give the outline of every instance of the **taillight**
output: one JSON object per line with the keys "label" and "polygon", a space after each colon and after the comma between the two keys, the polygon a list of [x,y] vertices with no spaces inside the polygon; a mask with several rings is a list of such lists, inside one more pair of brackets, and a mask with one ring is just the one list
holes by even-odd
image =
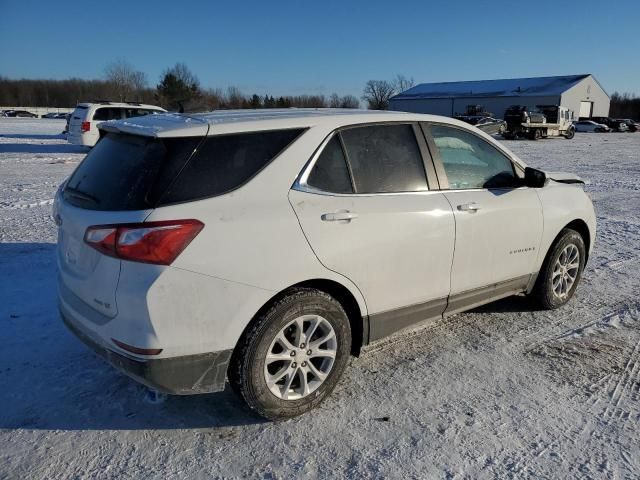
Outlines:
{"label": "taillight", "polygon": [[164,221],[130,224],[90,226],[86,231],[84,241],[90,246],[102,253],[120,259],[153,264],[170,265],[204,227],[203,223],[197,220],[191,219],[187,220]]}
{"label": "taillight", "polygon": [[90,131],[90,126],[91,126],[90,122],[86,121],[83,121],[81,125],[81,130],[83,133],[86,132]]}

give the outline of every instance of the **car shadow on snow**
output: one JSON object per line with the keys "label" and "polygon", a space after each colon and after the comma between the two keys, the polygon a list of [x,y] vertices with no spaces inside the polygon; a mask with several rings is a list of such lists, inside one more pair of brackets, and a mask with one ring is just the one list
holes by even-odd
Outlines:
{"label": "car shadow on snow", "polygon": [[57,134],[18,134],[11,133],[7,134],[0,134],[0,138],[21,139],[44,140],[66,139],[65,135],[61,133]]}
{"label": "car shadow on snow", "polygon": [[71,153],[85,154],[90,150],[86,147],[64,143],[58,144],[39,144],[17,143],[0,143],[0,153],[23,153],[46,154]]}
{"label": "car shadow on snow", "polygon": [[168,396],[158,401],[142,386],[119,372],[95,355],[66,329],[59,317],[56,301],[56,276],[55,245],[50,243],[0,243],[0,351],[0,429],[70,430],[134,430],[157,429],[161,430],[229,427],[262,423],[266,421],[251,413],[228,387],[223,392],[205,395],[187,396]]}
{"label": "car shadow on snow", "polygon": [[540,311],[541,309],[536,303],[529,298],[523,295],[517,295],[508,297],[477,307],[463,313],[504,313],[527,312],[531,312]]}

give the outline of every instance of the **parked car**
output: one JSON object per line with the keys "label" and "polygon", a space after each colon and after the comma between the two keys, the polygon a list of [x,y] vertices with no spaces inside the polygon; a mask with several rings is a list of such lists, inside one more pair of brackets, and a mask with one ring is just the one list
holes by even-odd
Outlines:
{"label": "parked car", "polygon": [[640,128],[640,122],[637,122],[631,119],[616,119],[619,121],[625,123],[629,132],[637,132]]}
{"label": "parked car", "polygon": [[163,108],[156,106],[137,103],[103,102],[97,103],[82,103],[78,104],[69,118],[68,133],[67,140],[73,144],[93,147],[99,139],[99,133],[96,126],[104,121],[124,119],[146,115],[167,112]]}
{"label": "parked car", "polygon": [[10,110],[4,112],[6,117],[14,117],[33,118],[38,118],[38,115],[37,115],[25,110]]}
{"label": "parked car", "polygon": [[628,130],[626,123],[620,120],[615,119],[608,117],[592,117],[588,119],[582,117],[578,120],[590,120],[607,126],[611,131],[624,132]]}
{"label": "parked car", "polygon": [[66,119],[68,114],[64,113],[54,112],[50,112],[41,116],[41,118],[54,119]]}
{"label": "parked car", "polygon": [[591,120],[581,120],[574,123],[576,133],[577,132],[609,132],[612,130],[606,125],[597,123]]}
{"label": "parked car", "polygon": [[362,346],[416,323],[432,321],[512,294],[527,293],[546,309],[560,308],[573,296],[594,243],[596,227],[593,207],[575,175],[543,172],[531,168],[489,135],[463,122],[444,117],[394,112],[289,109],[285,110],[224,111],[195,115],[161,114],[100,124],[104,135],[56,193],[53,213],[58,228],[59,306],[65,325],[100,355],[137,381],[157,390],[179,395],[223,390],[227,376],[231,386],[255,412],[272,419],[295,416],[316,407],[335,387],[351,354],[358,355]]}
{"label": "parked car", "polygon": [[475,126],[480,129],[489,134],[502,134],[506,129],[506,122],[502,120],[491,117],[481,116],[466,116],[456,116],[455,118]]}

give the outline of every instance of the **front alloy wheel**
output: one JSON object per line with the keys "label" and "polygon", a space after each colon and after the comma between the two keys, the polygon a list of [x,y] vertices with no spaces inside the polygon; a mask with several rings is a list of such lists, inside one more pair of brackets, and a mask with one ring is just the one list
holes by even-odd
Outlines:
{"label": "front alloy wheel", "polygon": [[552,276],[552,285],[554,293],[558,299],[563,300],[568,296],[577,278],[580,266],[580,254],[578,248],[575,244],[569,243],[562,251],[554,264]]}
{"label": "front alloy wheel", "polygon": [[555,309],[567,303],[573,296],[581,277],[584,268],[586,257],[586,249],[584,240],[578,231],[570,229],[564,229],[548,252],[538,276],[532,294],[544,309]]}

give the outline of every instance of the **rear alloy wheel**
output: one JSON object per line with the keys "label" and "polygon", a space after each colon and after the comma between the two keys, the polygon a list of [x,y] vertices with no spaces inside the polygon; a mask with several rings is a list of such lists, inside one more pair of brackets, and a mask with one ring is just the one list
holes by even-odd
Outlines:
{"label": "rear alloy wheel", "polygon": [[297,289],[272,305],[265,314],[260,316],[244,335],[234,353],[229,372],[229,381],[234,389],[256,413],[269,419],[281,419],[296,416],[314,408],[333,390],[346,366],[350,354],[351,336],[349,321],[340,303],[324,292],[312,289]]}
{"label": "rear alloy wheel", "polygon": [[555,309],[567,303],[573,296],[580,280],[585,263],[586,251],[584,241],[579,233],[570,229],[565,229],[558,240],[552,247],[549,252],[537,279],[533,294],[543,308],[548,309]]}
{"label": "rear alloy wheel", "polygon": [[324,317],[317,315],[303,315],[293,320],[282,329],[269,346],[264,364],[264,372],[266,384],[275,396],[283,400],[294,400],[304,398],[316,391],[322,384],[331,372],[337,353],[337,341],[335,332],[331,324]]}

